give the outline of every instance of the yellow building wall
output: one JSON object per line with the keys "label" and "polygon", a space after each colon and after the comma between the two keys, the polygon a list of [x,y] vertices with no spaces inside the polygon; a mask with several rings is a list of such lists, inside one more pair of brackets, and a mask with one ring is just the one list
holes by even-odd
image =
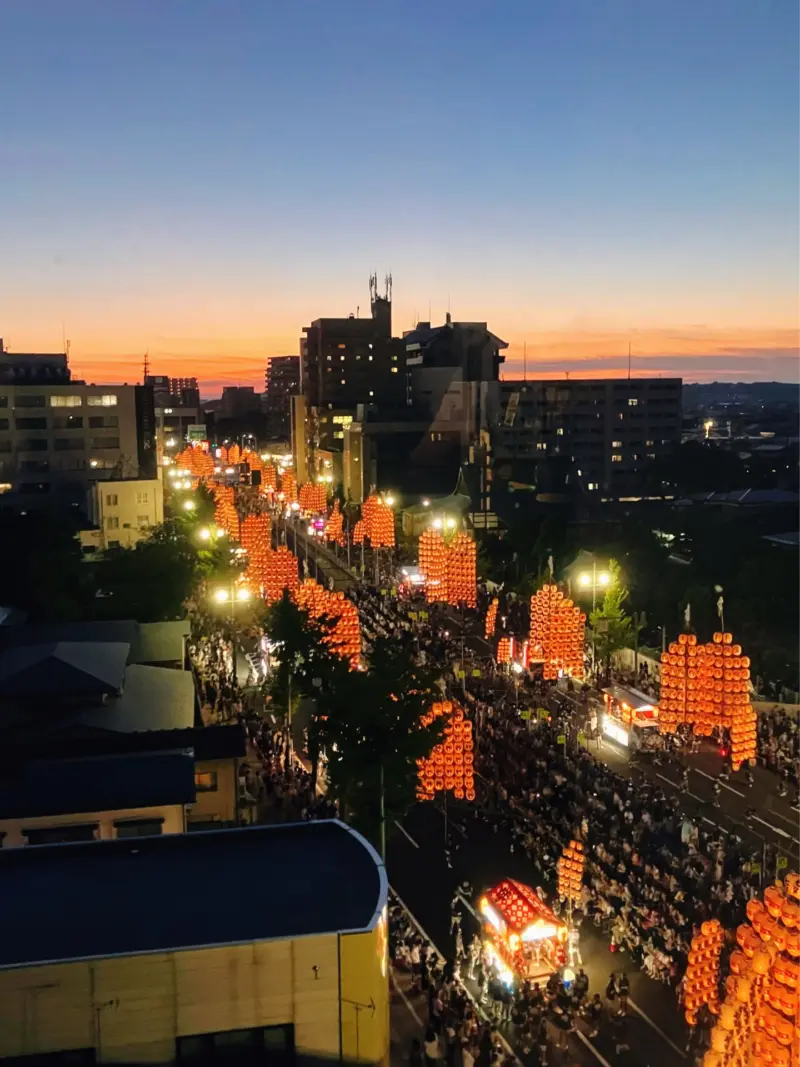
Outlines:
{"label": "yellow building wall", "polygon": [[238,759],[198,761],[195,764],[195,774],[208,773],[217,773],[217,791],[197,791],[195,801],[188,812],[188,822],[235,822],[237,818],[238,778]]}
{"label": "yellow building wall", "polygon": [[[175,1037],[255,1027],[294,1024],[297,1059],[305,1055],[338,1060],[340,1036],[339,961],[341,957],[341,1022],[343,1060],[381,1065],[388,1062],[388,980],[385,968],[385,936],[378,930],[366,934],[313,936],[292,941],[258,942],[247,945],[126,957],[0,971],[0,1058],[95,1047],[98,1062],[170,1063],[175,1057]],[[357,1045],[354,1008],[348,1001],[377,1005],[374,1015],[368,1007],[360,1012]]]}
{"label": "yellow building wall", "polygon": [[162,819],[162,833],[182,833],[184,829],[184,810],[182,805],[169,805],[167,806],[127,809],[108,812],[99,812],[0,820],[0,835],[5,835],[0,840],[0,847],[18,847],[27,844],[23,831],[27,829],[41,829],[90,824],[97,824],[95,840],[108,840],[117,838],[115,823],[134,819]]}

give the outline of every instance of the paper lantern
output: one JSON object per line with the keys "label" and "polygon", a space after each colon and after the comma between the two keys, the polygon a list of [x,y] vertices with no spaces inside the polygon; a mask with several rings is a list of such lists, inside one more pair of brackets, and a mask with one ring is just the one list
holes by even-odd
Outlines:
{"label": "paper lantern", "polygon": [[240,524],[240,539],[242,547],[246,550],[248,560],[245,576],[247,586],[253,594],[261,596],[267,579],[269,557],[271,553],[271,521],[266,513],[248,514]]}
{"label": "paper lantern", "polygon": [[340,592],[332,592],[312,579],[308,579],[299,586],[294,595],[295,602],[306,611],[313,620],[325,617],[332,623],[331,630],[325,639],[330,648],[343,658],[348,660],[352,669],[358,668],[361,651],[361,637],[359,616],[357,606]]}
{"label": "paper lantern", "polygon": [[513,637],[508,636],[504,636],[499,639],[497,648],[496,659],[497,663],[509,663],[513,660],[514,646],[514,641]]}
{"label": "paper lantern", "polygon": [[557,864],[558,886],[558,892],[561,899],[569,900],[576,904],[580,902],[585,865],[585,855],[583,843],[572,839],[564,848]]}
{"label": "paper lantern", "polygon": [[371,494],[364,502],[362,506],[362,536],[366,538],[373,548],[395,547],[395,518],[393,510],[375,494]]}
{"label": "paper lantern", "polygon": [[493,636],[495,631],[499,602],[498,598],[494,597],[491,601],[487,609],[485,620],[485,636],[486,640],[490,640]]}
{"label": "paper lantern", "polygon": [[297,558],[291,552],[286,545],[279,545],[274,551],[270,551],[266,558],[262,594],[268,603],[274,602],[282,597],[284,589],[294,592],[299,586],[299,575]]}
{"label": "paper lantern", "polygon": [[584,673],[585,615],[551,583],[545,583],[531,599],[530,612],[530,639],[529,658],[533,660],[540,659],[544,660],[543,673],[544,679],[555,679],[562,673],[581,679]]}
{"label": "paper lantern", "polygon": [[299,488],[298,500],[301,510],[310,514],[323,514],[327,509],[327,503],[325,485],[323,482],[311,483],[313,482],[306,482]]}
{"label": "paper lantern", "polygon": [[477,549],[473,538],[466,531],[460,531],[448,542],[441,531],[431,527],[424,531],[419,540],[419,566],[425,581],[426,598],[429,602],[442,601],[456,606],[461,605],[475,607],[477,587]]}
{"label": "paper lantern", "polygon": [[284,501],[287,506],[297,501],[297,482],[294,473],[287,470],[282,473],[280,477],[280,491],[283,495]]}
{"label": "paper lantern", "polygon": [[226,531],[232,540],[238,541],[240,536],[239,519],[235,504],[235,492],[233,486],[217,484],[213,488],[215,503],[215,511],[214,518],[217,526]]}
{"label": "paper lantern", "polygon": [[474,744],[472,722],[465,717],[464,710],[457,702],[448,700],[434,703],[429,712],[422,717],[422,726],[428,725],[443,715],[448,719],[444,728],[444,740],[435,746],[429,757],[417,761],[418,773],[417,797],[421,800],[432,800],[437,792],[451,791],[457,799],[475,800],[474,771]]}
{"label": "paper lantern", "polygon": [[334,502],[334,503],[324,528],[324,532],[326,540],[335,542],[338,544],[344,544],[343,519],[338,498]]}
{"label": "paper lantern", "polygon": [[176,456],[175,463],[178,468],[188,474],[199,482],[214,477],[214,463],[206,448],[201,444],[196,443],[188,446]]}

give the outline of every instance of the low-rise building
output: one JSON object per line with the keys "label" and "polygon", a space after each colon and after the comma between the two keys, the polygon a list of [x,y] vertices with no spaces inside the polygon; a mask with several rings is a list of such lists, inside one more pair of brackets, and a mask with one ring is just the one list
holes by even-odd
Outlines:
{"label": "low-rise building", "polygon": [[95,528],[81,531],[80,536],[84,551],[101,551],[113,548],[129,548],[148,535],[153,528],[164,521],[163,483],[158,479],[127,479],[95,483],[92,488],[90,503],[90,516]]}
{"label": "low-rise building", "polygon": [[69,758],[37,759],[9,768],[6,752],[5,767],[0,766],[0,848],[34,845],[158,835],[185,832],[188,807],[195,802],[195,762],[192,750]]}
{"label": "low-rise building", "polygon": [[70,1063],[229,1063],[233,1055],[282,1067],[323,1063],[389,1064],[389,1011],[386,871],[374,850],[361,836],[338,821],[328,821],[124,840],[0,850],[0,884],[13,906],[0,910],[0,1058],[68,1055]]}

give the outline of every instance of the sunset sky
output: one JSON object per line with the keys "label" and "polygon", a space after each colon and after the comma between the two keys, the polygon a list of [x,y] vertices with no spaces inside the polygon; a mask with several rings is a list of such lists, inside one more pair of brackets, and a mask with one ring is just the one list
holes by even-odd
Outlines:
{"label": "sunset sky", "polygon": [[507,374],[521,371],[524,342],[529,375],[605,375],[625,368],[630,341],[634,373],[682,375],[689,380],[798,379],[798,17],[796,0],[297,0],[13,0],[0,6],[3,90],[0,94],[0,336],[11,351],[58,351],[67,336],[75,374],[96,381],[139,381],[145,350],[155,373],[198,375],[209,397],[223,384],[261,384],[267,356],[296,353],[303,325],[320,316],[368,312],[367,275],[393,271],[395,330],[410,329],[416,318],[484,320],[510,344]]}

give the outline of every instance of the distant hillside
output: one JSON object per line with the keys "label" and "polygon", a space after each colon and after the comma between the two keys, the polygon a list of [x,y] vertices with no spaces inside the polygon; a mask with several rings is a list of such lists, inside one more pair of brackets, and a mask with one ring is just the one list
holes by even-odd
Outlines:
{"label": "distant hillside", "polygon": [[745,382],[739,383],[714,382],[710,383],[685,384],[683,388],[684,409],[722,404],[747,405],[758,404],[799,406],[800,402],[800,386],[796,383],[774,382]]}

